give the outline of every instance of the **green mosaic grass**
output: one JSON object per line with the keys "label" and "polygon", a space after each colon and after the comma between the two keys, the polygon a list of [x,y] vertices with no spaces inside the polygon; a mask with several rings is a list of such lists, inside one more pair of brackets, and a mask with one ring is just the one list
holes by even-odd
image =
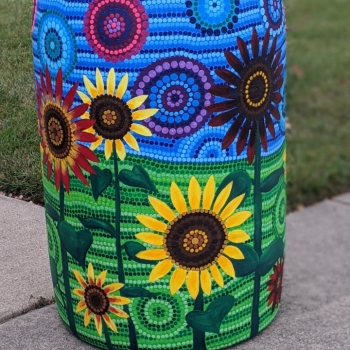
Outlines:
{"label": "green mosaic grass", "polygon": [[[176,338],[176,347],[186,349],[192,349],[193,343],[192,330],[186,322],[185,317],[187,313],[193,310],[193,301],[184,285],[173,297],[169,293],[170,274],[153,283],[148,282],[148,277],[154,265],[136,263],[123,252],[123,259],[126,279],[125,284],[130,287],[143,287],[154,293],[161,293],[155,298],[135,298],[130,307],[130,314],[135,324],[140,350],[152,349],[167,350],[169,342],[173,343],[172,339]],[[162,200],[170,205],[169,188],[173,177],[179,180],[177,182],[183,193],[187,192],[190,174],[197,177],[201,186],[204,186],[208,178],[202,167],[191,164],[178,164],[170,170],[163,162],[143,162],[144,166],[157,185],[158,193],[151,193],[143,189],[121,185],[121,201],[122,213],[121,224],[122,244],[128,241],[135,241],[135,234],[145,229],[136,219],[136,215],[141,214],[157,217],[147,198],[149,194]],[[251,308],[253,296],[254,274],[247,277],[232,279],[225,275],[225,289],[213,288],[212,294],[204,299],[205,304],[204,309],[214,300],[220,296],[229,294],[235,297],[235,306],[225,318],[221,326],[219,335],[206,333],[207,348],[215,350],[249,338],[251,329]],[[74,226],[77,231],[84,228],[77,218],[98,217],[113,223],[115,212],[113,182],[95,203],[90,189],[72,177],[71,193],[65,196],[65,220]],[[285,208],[283,175],[277,186],[263,196],[262,243],[263,251],[277,235],[284,239],[284,222],[278,222],[275,212]],[[103,230],[93,230],[94,242],[87,255],[87,261],[92,263],[96,271],[108,270],[107,284],[117,280],[118,269],[115,248],[115,240]],[[261,318],[260,330],[266,327],[275,316],[278,308],[272,313],[267,304],[268,291],[266,286],[270,273],[262,277],[259,309]],[[83,323],[83,313],[75,314],[76,325],[81,338],[103,348],[107,348],[97,334],[93,322],[86,328]],[[228,173],[242,168],[246,164],[237,162],[236,164],[212,164],[206,167],[208,172],[214,174],[217,187]],[[49,245],[50,255],[54,257],[59,269],[61,268],[59,240],[53,221],[48,217]],[[284,146],[279,151],[269,157],[263,158],[262,180],[282,165]],[[118,343],[120,349],[128,349],[129,339],[127,321],[120,319],[115,319],[119,331],[118,335],[111,334],[111,340]],[[46,201],[59,211],[58,195],[53,183],[44,179]],[[80,287],[73,274],[73,270],[79,270],[85,278],[87,269],[82,269],[73,258],[69,258],[69,276],[71,289]],[[61,296],[56,287],[55,292],[58,310],[64,322],[68,325]],[[130,156],[120,166],[120,170],[129,169],[137,162],[142,163],[143,159]],[[246,243],[252,245],[254,234],[254,223],[250,218],[242,227],[253,239]],[[254,211],[252,193],[245,201],[240,210]],[[107,163],[100,154],[100,169],[111,168],[112,161]],[[80,299],[74,296],[73,301],[74,308]],[[246,169],[253,177],[253,167]],[[59,279],[59,285],[63,288],[62,275]],[[282,201],[275,201],[280,196]],[[275,206],[282,205],[282,209]],[[152,247],[146,244],[146,248]]]}

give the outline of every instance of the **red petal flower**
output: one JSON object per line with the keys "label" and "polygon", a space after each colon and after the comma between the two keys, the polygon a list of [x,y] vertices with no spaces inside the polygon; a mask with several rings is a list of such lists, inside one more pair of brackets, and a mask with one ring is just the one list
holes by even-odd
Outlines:
{"label": "red petal flower", "polygon": [[37,92],[39,127],[39,132],[42,139],[41,144],[44,151],[43,160],[43,164],[47,164],[47,178],[50,179],[53,171],[56,189],[58,190],[62,183],[68,194],[70,190],[70,177],[68,169],[68,164],[76,176],[85,184],[89,185],[81,169],[82,168],[89,173],[94,174],[94,170],[88,161],[99,162],[97,156],[87,147],[76,142],[86,142],[95,142],[97,138],[93,135],[83,131],[92,126],[95,122],[90,120],[72,121],[82,115],[88,108],[88,104],[80,104],[71,110],[78,84],[76,84],[71,88],[65,97],[62,96],[62,73],[61,68],[56,75],[55,94],[53,94],[50,72],[46,68],[45,79],[42,73],[40,75],[40,84],[36,81]]}

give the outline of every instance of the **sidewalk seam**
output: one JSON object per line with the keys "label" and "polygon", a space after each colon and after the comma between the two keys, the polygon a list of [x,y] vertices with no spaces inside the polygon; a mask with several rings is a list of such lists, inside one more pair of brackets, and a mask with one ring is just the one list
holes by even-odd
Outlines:
{"label": "sidewalk seam", "polygon": [[21,310],[12,313],[0,319],[0,325],[4,324],[14,319],[23,315],[25,315],[32,311],[41,309],[49,306],[55,304],[55,301],[53,297],[49,299],[48,299],[41,297],[40,298],[27,307],[25,307]]}
{"label": "sidewalk seam", "polygon": [[336,203],[344,205],[350,207],[350,203],[348,202],[343,201],[338,199],[331,199],[331,201],[336,202]]}

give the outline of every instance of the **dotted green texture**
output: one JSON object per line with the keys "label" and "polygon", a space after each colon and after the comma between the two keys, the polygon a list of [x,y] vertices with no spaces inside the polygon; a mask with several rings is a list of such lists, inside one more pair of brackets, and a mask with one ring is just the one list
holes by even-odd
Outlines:
{"label": "dotted green texture", "polygon": [[[184,349],[192,349],[193,345],[192,329],[187,323],[185,317],[187,313],[193,310],[194,302],[190,296],[185,285],[174,296],[170,296],[169,285],[170,273],[163,278],[153,283],[148,282],[148,277],[154,265],[138,263],[130,259],[123,250],[123,261],[126,279],[125,284],[129,287],[143,287],[152,292],[160,294],[154,298],[133,298],[133,302],[129,305],[130,315],[135,325],[140,350],[153,349],[167,350]],[[119,163],[119,170],[131,169],[138,164],[143,166],[160,192],[150,194],[172,206],[169,194],[171,181],[175,180],[186,197],[189,181],[192,175],[196,177],[203,189],[211,173],[215,178],[217,187],[228,174],[236,170],[245,169],[253,179],[254,168],[243,161],[234,163],[202,164],[170,164],[139,157],[128,156],[125,161]],[[214,282],[211,296],[204,296],[205,309],[216,298],[226,295],[232,295],[235,299],[235,305],[222,322],[219,334],[205,333],[207,349],[221,349],[250,338],[254,274],[241,278],[233,279],[224,274],[225,288],[220,288]],[[108,221],[113,225],[115,218],[114,181],[96,202],[92,196],[91,188],[85,186],[71,175],[71,193],[65,196],[65,206],[64,210],[65,220],[77,230],[84,229],[78,218],[97,217]],[[121,243],[136,241],[135,234],[144,230],[144,226],[136,220],[136,215],[141,214],[157,217],[148,200],[149,191],[121,184]],[[284,240],[285,222],[285,180],[283,175],[277,186],[267,193],[263,193],[262,216],[262,251],[278,236]],[[103,230],[90,230],[93,234],[93,243],[87,255],[86,262],[93,264],[96,275],[103,270],[108,269],[106,284],[118,281],[118,269],[115,245],[115,239]],[[59,314],[68,328],[68,320],[65,310],[65,302],[60,243],[55,223],[47,215],[47,224],[49,251],[57,265],[59,281],[55,289],[55,296]],[[88,327],[84,327],[83,320],[84,311],[74,316],[80,338],[98,347],[107,348],[103,337],[98,336],[93,320]],[[272,313],[267,304],[268,293],[266,284],[272,271],[261,278],[260,301],[260,331],[268,326],[276,315],[278,308]],[[275,170],[284,166],[283,158],[284,144],[278,151],[262,159],[261,177],[262,181]],[[112,316],[118,328],[118,333],[110,332],[112,343],[119,349],[129,349],[128,325],[126,320]],[[247,210],[253,212],[253,216],[241,226],[252,238],[247,244],[253,246],[254,236],[254,210],[253,191],[238,210]],[[50,203],[59,213],[59,195],[53,183],[43,177],[46,203]],[[77,270],[87,279],[87,265],[84,271],[69,254],[70,289],[81,288],[73,274],[73,270]],[[113,170],[113,160],[105,161],[103,154],[98,154],[100,161],[99,168]],[[74,310],[80,298],[72,294]],[[145,248],[152,248],[146,244]]]}

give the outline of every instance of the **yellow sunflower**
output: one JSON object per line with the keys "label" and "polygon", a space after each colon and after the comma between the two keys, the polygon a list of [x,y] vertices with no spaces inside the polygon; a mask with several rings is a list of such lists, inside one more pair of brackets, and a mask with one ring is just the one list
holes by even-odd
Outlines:
{"label": "yellow sunflower", "polygon": [[109,312],[121,318],[127,318],[130,316],[119,308],[118,308],[113,305],[125,305],[131,303],[130,299],[124,297],[111,295],[110,294],[121,289],[124,285],[120,283],[113,283],[103,287],[107,274],[107,270],[103,271],[97,276],[96,281],[93,267],[91,263],[88,264],[88,283],[76,269],[73,272],[77,280],[83,289],[74,289],[73,293],[83,299],[78,302],[76,309],[77,314],[85,310],[84,319],[84,324],[86,328],[89,325],[91,320],[92,314],[94,314],[94,320],[97,332],[101,337],[102,333],[102,319],[112,331],[117,332],[117,327],[107,312]]}
{"label": "yellow sunflower", "polygon": [[235,269],[231,259],[242,260],[244,256],[240,249],[228,243],[242,243],[250,239],[249,234],[237,228],[251,216],[251,212],[245,211],[234,213],[243,200],[245,195],[240,195],[226,204],[232,189],[233,183],[229,183],[215,199],[215,178],[211,176],[205,186],[203,192],[196,178],[192,177],[189,183],[187,196],[189,208],[183,194],[176,183],[172,182],[170,189],[170,197],[176,213],[164,202],[153,197],[149,196],[149,202],[154,209],[166,222],[144,215],[138,215],[137,219],[146,227],[157,232],[140,232],[135,236],[143,242],[156,246],[156,248],[138,252],[137,257],[145,260],[160,261],[153,269],[149,277],[150,282],[156,281],[169,273],[174,266],[174,271],[170,279],[170,293],[175,294],[185,282],[190,295],[195,299],[201,288],[209,296],[212,288],[211,276],[220,287],[224,286],[222,271],[230,277],[235,278]]}
{"label": "yellow sunflower", "polygon": [[125,160],[126,152],[125,147],[122,140],[134,150],[139,151],[139,146],[137,141],[130,131],[143,136],[152,136],[151,130],[137,122],[144,120],[153,116],[158,112],[158,109],[143,109],[137,110],[147,99],[148,95],[141,95],[124,102],[123,98],[126,92],[128,85],[128,74],[124,74],[116,89],[115,78],[115,72],[113,68],[109,71],[106,84],[105,86],[101,73],[97,67],[96,72],[96,86],[85,76],[83,76],[85,86],[89,96],[80,91],[78,93],[83,102],[89,105],[89,109],[82,117],[82,119],[91,119],[96,121],[94,126],[87,130],[96,136],[97,140],[91,144],[91,149],[94,150],[102,144],[105,139],[105,157],[108,161],[112,153],[114,144],[118,156],[121,160]]}

